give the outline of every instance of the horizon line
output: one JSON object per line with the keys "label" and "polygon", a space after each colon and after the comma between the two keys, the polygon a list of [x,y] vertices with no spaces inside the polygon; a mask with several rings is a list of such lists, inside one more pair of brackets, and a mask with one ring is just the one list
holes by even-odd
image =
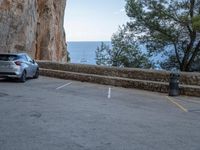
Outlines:
{"label": "horizon line", "polygon": [[111,40],[84,40],[86,41],[82,40],[84,41],[80,40],[76,40],[78,41],[73,40],[71,41],[65,41],[68,42],[111,42]]}

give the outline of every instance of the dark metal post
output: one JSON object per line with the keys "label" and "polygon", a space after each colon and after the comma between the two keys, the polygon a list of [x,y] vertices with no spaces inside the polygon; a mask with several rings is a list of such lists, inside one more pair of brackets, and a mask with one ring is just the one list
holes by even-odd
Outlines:
{"label": "dark metal post", "polygon": [[176,73],[174,72],[170,74],[169,89],[169,96],[179,96],[180,94],[179,81],[180,75],[177,71]]}

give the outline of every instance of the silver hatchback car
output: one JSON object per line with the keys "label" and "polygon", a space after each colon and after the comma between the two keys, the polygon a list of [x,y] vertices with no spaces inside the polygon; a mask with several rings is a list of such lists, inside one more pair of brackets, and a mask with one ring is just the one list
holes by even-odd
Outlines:
{"label": "silver hatchback car", "polygon": [[25,53],[22,53],[18,54],[0,54],[0,77],[7,78],[15,78],[19,80],[21,82],[25,82],[27,78],[38,78],[39,76],[39,68],[38,64]]}

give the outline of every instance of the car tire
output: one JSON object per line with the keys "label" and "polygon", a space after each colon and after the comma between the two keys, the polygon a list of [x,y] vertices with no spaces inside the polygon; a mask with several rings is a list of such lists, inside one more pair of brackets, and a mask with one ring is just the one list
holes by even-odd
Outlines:
{"label": "car tire", "polygon": [[22,83],[26,82],[26,71],[23,71],[23,72],[20,78],[19,79],[20,82]]}
{"label": "car tire", "polygon": [[33,78],[36,79],[39,77],[39,68],[37,68],[35,75],[34,74]]}

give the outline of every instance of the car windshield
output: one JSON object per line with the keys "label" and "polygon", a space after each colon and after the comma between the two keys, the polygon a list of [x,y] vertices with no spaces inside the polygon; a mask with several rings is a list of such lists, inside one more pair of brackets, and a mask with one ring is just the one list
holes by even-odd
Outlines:
{"label": "car windshield", "polygon": [[4,55],[0,54],[0,61],[13,61],[18,59],[18,56],[16,55]]}

